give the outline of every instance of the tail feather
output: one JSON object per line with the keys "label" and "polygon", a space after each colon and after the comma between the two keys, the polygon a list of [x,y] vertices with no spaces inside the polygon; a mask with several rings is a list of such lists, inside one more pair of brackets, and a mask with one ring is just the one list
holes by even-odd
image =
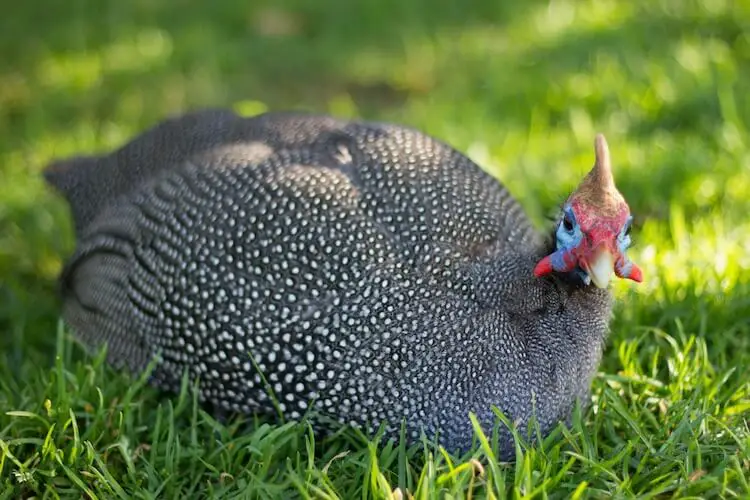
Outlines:
{"label": "tail feather", "polygon": [[54,161],[43,171],[46,181],[64,195],[71,207],[76,233],[80,239],[86,228],[100,212],[116,198],[128,192],[141,183],[146,182],[160,172],[180,164],[199,152],[237,139],[244,133],[243,128],[234,125],[241,119],[229,111],[209,109],[191,113],[165,120],[134,138],[128,143],[104,156],[80,156]]}
{"label": "tail feather", "polygon": [[95,216],[109,200],[113,190],[111,182],[113,182],[111,169],[106,158],[91,156],[80,156],[54,161],[47,166],[43,173],[45,181],[63,195],[69,204],[72,214],[76,234],[79,238]]}

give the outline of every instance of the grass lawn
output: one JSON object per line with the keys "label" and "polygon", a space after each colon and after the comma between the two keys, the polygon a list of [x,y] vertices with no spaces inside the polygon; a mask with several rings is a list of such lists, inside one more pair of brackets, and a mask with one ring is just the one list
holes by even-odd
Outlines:
{"label": "grass lawn", "polygon": [[[750,181],[750,3],[737,0],[470,0],[295,0],[219,1],[77,0],[54,2],[6,2],[0,22],[0,498],[402,498],[571,498],[750,498]],[[632,257],[644,269],[645,283],[617,282],[618,303],[604,359],[593,387],[591,408],[537,446],[519,444],[515,463],[498,463],[493,454],[493,435],[480,436],[472,453],[457,457],[429,448],[367,440],[345,429],[332,438],[315,438],[305,423],[217,422],[197,406],[188,380],[179,396],[168,397],[103,365],[101,356],[88,358],[60,326],[55,277],[74,244],[67,205],[45,187],[39,173],[52,157],[111,149],[167,115],[204,106],[231,106],[248,115],[267,109],[302,109],[404,123],[420,128],[453,144],[507,184],[540,226],[591,165],[593,134],[604,131],[611,146],[617,181],[636,218]]]}

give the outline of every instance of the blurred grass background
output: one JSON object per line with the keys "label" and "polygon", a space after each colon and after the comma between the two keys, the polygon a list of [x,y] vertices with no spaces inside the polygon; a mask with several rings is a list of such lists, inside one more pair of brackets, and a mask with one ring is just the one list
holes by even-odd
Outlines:
{"label": "blurred grass background", "polygon": [[[110,150],[168,115],[206,106],[232,107],[248,115],[268,109],[299,109],[398,122],[420,128],[462,150],[505,183],[540,224],[591,166],[593,134],[604,131],[612,149],[616,179],[636,218],[634,258],[645,269],[644,285],[617,283],[620,303],[601,372],[625,375],[645,370],[628,364],[629,350],[636,349],[644,367],[666,345],[657,339],[635,340],[654,328],[678,338],[694,336],[706,342],[709,371],[748,391],[750,352],[750,144],[750,2],[743,0],[527,0],[523,2],[492,0],[315,0],[194,1],[40,0],[6,3],[0,21],[0,346],[7,372],[17,379],[3,382],[7,405],[31,373],[52,365],[59,306],[55,294],[57,272],[74,245],[67,205],[45,187],[39,173],[50,159],[80,153]],[[657,368],[652,375],[682,385],[671,365]],[[734,413],[747,416],[750,402],[740,398]],[[598,380],[598,391],[610,382]]]}

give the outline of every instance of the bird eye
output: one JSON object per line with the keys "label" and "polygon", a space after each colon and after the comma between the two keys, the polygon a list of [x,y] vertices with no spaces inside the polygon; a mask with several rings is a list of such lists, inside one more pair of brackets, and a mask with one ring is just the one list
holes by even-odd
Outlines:
{"label": "bird eye", "polygon": [[567,215],[565,215],[563,219],[563,225],[564,229],[568,232],[572,232],[573,230],[573,222],[571,221]]}
{"label": "bird eye", "polygon": [[625,223],[623,228],[621,232],[621,237],[626,238],[630,236],[632,225],[632,218],[628,218],[628,219]]}

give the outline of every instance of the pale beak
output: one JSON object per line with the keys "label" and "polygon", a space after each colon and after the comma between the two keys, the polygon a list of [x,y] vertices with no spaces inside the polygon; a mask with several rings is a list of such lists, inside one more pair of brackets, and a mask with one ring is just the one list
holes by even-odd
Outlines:
{"label": "pale beak", "polygon": [[594,285],[601,289],[603,289],[607,287],[611,279],[614,269],[614,257],[608,250],[602,250],[596,254],[594,258],[588,263],[588,269],[586,269]]}

